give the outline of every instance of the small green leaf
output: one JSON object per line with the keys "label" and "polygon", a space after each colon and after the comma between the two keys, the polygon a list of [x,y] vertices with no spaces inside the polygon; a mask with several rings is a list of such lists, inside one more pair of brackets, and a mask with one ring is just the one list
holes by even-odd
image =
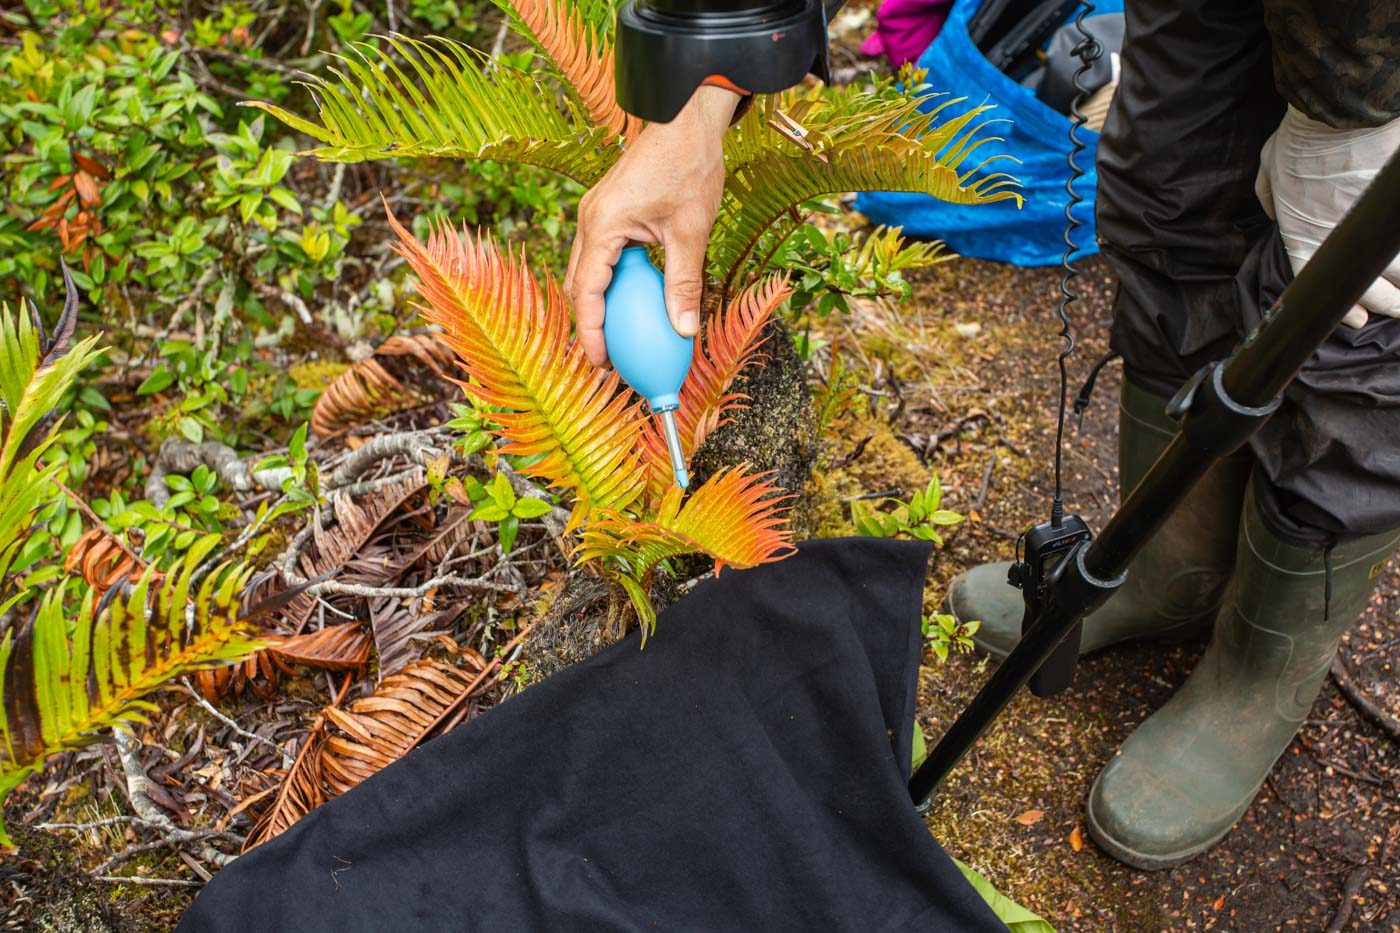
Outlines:
{"label": "small green leaf", "polygon": [[496,502],[491,501],[474,509],[467,517],[471,520],[476,520],[492,522],[499,522],[504,520],[510,513]]}
{"label": "small green leaf", "polygon": [[148,395],[158,393],[169,387],[174,381],[174,373],[167,367],[162,365],[156,368],[141,384],[137,390],[137,395]]}
{"label": "small green leaf", "polygon": [[552,510],[551,504],[545,500],[534,498],[520,498],[511,509],[512,514],[521,519],[528,519],[540,517],[548,513]]}
{"label": "small green leaf", "polygon": [[182,435],[192,442],[198,444],[203,442],[204,436],[204,432],[203,425],[193,417],[185,416],[179,419],[178,423],[178,427]]}
{"label": "small green leaf", "polygon": [[499,527],[499,538],[503,554],[508,554],[513,546],[518,533],[520,519],[513,515],[508,515],[501,520]]}
{"label": "small green leaf", "polygon": [[306,439],[309,423],[303,423],[294,433],[289,443],[289,454],[292,462],[297,463],[304,461],[306,453],[305,446]]}
{"label": "small green leaf", "polygon": [[489,490],[492,499],[505,510],[509,511],[514,505],[516,501],[516,496],[508,478],[504,472],[498,472],[495,476]]}

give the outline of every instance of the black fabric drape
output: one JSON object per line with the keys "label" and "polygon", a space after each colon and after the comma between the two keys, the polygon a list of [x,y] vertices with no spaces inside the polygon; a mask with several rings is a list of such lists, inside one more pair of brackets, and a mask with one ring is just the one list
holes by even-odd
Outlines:
{"label": "black fabric drape", "polygon": [[201,894],[179,927],[184,931],[257,930],[1005,930],[931,837],[906,794],[927,545],[859,539],[808,543],[786,561],[748,571],[723,573],[662,614],[657,635],[640,651],[635,636],[563,672],[415,752],[220,872]]}

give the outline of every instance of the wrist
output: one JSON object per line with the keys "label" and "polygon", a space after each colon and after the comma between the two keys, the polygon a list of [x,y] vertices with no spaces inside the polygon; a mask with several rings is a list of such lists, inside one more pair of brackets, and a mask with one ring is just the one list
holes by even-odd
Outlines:
{"label": "wrist", "polygon": [[720,137],[731,124],[736,109],[743,97],[735,91],[725,87],[707,84],[698,87],[678,116],[676,122],[684,121],[703,128],[704,130]]}

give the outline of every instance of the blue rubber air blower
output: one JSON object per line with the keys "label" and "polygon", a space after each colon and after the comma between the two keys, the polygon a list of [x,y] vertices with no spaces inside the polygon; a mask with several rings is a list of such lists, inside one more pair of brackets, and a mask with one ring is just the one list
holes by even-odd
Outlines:
{"label": "blue rubber air blower", "polygon": [[679,406],[679,392],[689,370],[693,352],[693,339],[681,336],[673,327],[666,312],[663,275],[651,264],[645,246],[628,246],[622,251],[605,294],[604,337],[609,358],[622,379],[635,391],[646,399],[651,411],[659,416],[677,484],[683,489],[688,486],[688,474],[674,415]]}

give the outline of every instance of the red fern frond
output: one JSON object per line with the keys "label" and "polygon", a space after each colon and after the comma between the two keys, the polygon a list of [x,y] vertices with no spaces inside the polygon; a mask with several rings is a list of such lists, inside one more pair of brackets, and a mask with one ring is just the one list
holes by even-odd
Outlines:
{"label": "red fern frond", "polygon": [[622,110],[615,97],[613,53],[611,46],[602,41],[570,0],[508,0],[510,4],[542,50],[549,56],[587,109],[594,123],[604,126],[613,134],[632,138],[641,128],[641,121]]}
{"label": "red fern frond", "polygon": [[599,512],[583,532],[576,558],[581,561],[619,557],[627,562],[634,578],[643,576],[662,560],[688,553],[705,553],[714,559],[717,572],[725,566],[745,568],[786,558],[793,551],[786,513],[790,498],[765,474],[749,475],[740,467],[718,473],[692,493],[682,506],[682,491],[674,486],[663,496],[654,521],[639,522],[616,513]]}
{"label": "red fern frond", "polygon": [[419,242],[390,215],[389,221],[399,238],[396,248],[414,270],[424,303],[417,308],[425,319],[444,328],[443,340],[453,349],[470,380],[459,385],[482,403],[507,409],[492,415],[507,443],[500,452],[539,459],[520,470],[575,495],[574,523],[595,506],[622,511],[636,501],[645,487],[640,452],[643,422],[639,399],[629,391],[619,391],[620,377],[593,367],[570,336],[570,313],[561,292],[549,278],[543,291],[520,260],[500,252],[488,238],[473,239],[465,230],[460,236],[444,223],[434,225],[426,246]]}

